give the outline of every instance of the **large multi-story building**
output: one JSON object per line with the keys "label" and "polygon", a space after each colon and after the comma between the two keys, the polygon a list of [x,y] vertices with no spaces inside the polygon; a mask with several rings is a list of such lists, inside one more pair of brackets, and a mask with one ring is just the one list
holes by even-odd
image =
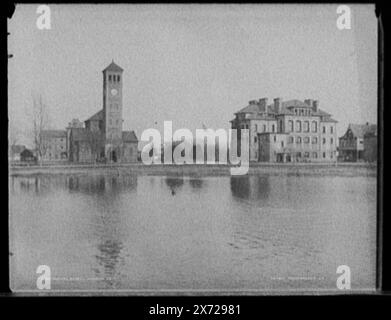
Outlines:
{"label": "large multi-story building", "polygon": [[[249,129],[249,153],[250,161],[271,162],[303,162],[336,161],[337,128],[336,127],[337,121],[332,118],[330,114],[320,109],[318,100],[308,99],[304,101],[296,100],[282,101],[282,98],[275,98],[272,104],[268,104],[268,98],[250,101],[249,105],[235,113],[235,119],[231,120],[231,129]],[[239,131],[238,140],[240,142],[240,130]]]}
{"label": "large multi-story building", "polygon": [[68,142],[67,137],[67,132],[64,130],[43,130],[41,133],[42,145],[41,149],[42,149],[42,160],[47,161],[63,161],[68,159],[67,146]]}
{"label": "large multi-story building", "polygon": [[360,161],[376,161],[377,157],[377,125],[373,124],[365,123],[367,124],[349,124],[348,128],[343,136],[339,138],[339,159],[342,161],[349,161],[353,162]]}

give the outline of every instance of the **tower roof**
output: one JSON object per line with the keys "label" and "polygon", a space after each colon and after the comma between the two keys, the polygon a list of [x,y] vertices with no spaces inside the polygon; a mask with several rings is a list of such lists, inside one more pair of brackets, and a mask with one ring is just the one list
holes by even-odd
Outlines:
{"label": "tower roof", "polygon": [[114,59],[103,71],[103,72],[110,71],[119,72],[123,72],[123,69],[116,64],[114,63]]}

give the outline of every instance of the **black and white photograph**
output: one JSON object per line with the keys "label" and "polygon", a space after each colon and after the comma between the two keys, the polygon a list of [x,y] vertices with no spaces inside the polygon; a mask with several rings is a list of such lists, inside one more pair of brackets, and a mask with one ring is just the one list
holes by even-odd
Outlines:
{"label": "black and white photograph", "polygon": [[[373,4],[38,4],[16,4],[14,14],[7,20],[8,82],[8,154],[9,286],[13,293],[27,294],[220,295],[369,294],[378,292],[379,250],[378,174],[379,164],[379,55],[378,21]],[[220,313],[239,314],[238,306],[221,306]],[[173,311],[178,317],[186,311],[179,308]]]}

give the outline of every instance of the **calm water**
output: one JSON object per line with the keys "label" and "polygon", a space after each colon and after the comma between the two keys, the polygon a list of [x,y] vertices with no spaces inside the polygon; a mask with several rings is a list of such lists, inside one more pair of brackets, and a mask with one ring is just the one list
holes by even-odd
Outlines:
{"label": "calm water", "polygon": [[11,254],[11,277],[13,290],[36,290],[37,265],[48,265],[51,269],[52,289],[77,290],[115,289],[130,290],[172,289],[225,290],[251,289],[264,290],[336,290],[336,270],[339,265],[348,265],[351,270],[352,289],[373,289],[375,285],[376,241],[376,178],[364,177],[257,176],[245,177],[211,177],[203,178],[147,176],[87,175],[41,176],[32,177],[11,177],[9,181],[10,194]]}

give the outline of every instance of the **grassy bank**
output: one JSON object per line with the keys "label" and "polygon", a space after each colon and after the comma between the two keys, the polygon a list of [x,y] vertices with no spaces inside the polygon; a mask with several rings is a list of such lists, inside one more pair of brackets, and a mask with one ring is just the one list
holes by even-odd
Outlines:
{"label": "grassy bank", "polygon": [[[158,165],[145,165],[141,163],[133,163],[135,164],[92,165],[90,164],[54,165],[22,167],[9,167],[9,174],[12,176],[18,176],[44,174],[117,174],[160,175],[207,176],[220,176],[231,175],[230,170],[231,166],[225,165]],[[297,163],[293,164],[281,163],[251,163],[248,174],[253,175],[261,174],[284,175],[295,175],[348,176],[367,176],[376,177],[377,173],[377,167],[375,164],[357,163],[340,163],[336,164],[314,163]]]}

